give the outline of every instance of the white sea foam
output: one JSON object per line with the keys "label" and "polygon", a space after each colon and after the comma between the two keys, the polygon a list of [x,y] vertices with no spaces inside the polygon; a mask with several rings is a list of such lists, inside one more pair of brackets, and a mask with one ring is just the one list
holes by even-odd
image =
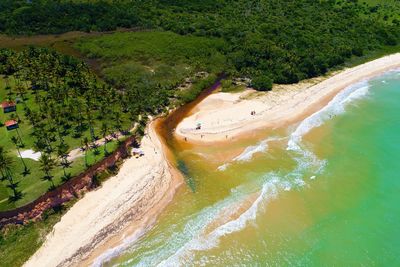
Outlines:
{"label": "white sea foam", "polygon": [[210,243],[215,245],[217,243],[219,238],[225,235],[242,230],[246,225],[249,221],[256,220],[257,212],[261,204],[267,200],[276,197],[280,183],[281,183],[279,177],[274,177],[274,178],[266,182],[263,186],[260,194],[250,207],[244,212],[236,219],[228,222],[214,230],[210,235],[210,239],[215,241]]}
{"label": "white sea foam", "polygon": [[[205,208],[200,212],[189,217],[185,225],[182,230],[176,225],[171,225],[171,232],[164,237],[162,243],[157,250],[143,253],[139,263],[134,266],[178,266],[182,264],[182,261],[190,261],[194,251],[211,249],[217,246],[221,237],[244,229],[249,222],[255,220],[260,207],[265,205],[269,200],[277,196],[279,190],[287,191],[296,186],[302,186],[302,184],[295,181],[289,181],[290,175],[281,176],[273,172],[269,172],[264,176],[263,180],[265,180],[259,195],[249,208],[245,211],[236,219],[228,222],[218,227],[209,234],[205,233],[206,229],[215,222],[216,218],[223,221],[228,219],[239,211],[240,205],[235,205],[244,201],[250,193],[242,186],[232,189],[230,196],[210,207]],[[104,263],[117,256],[128,249],[140,238],[145,231],[141,231],[125,239],[123,243],[116,248],[110,249],[97,258],[92,266],[100,266]],[[134,258],[124,263],[133,265]],[[305,167],[310,164],[300,164]],[[299,169],[296,166],[295,170]]]}
{"label": "white sea foam", "polygon": [[107,250],[95,259],[91,266],[94,267],[99,267],[103,266],[104,263],[116,257],[129,248],[153,226],[155,222],[155,220],[153,220],[146,228],[140,229],[130,236],[124,239],[122,243],[119,245],[113,248],[111,248]]}
{"label": "white sea foam", "polygon": [[[185,265],[192,262],[195,252],[201,250],[208,250],[218,246],[220,239],[224,236],[243,230],[251,221],[255,221],[261,208],[265,208],[270,199],[277,197],[279,192],[288,191],[297,188],[302,187],[306,185],[305,178],[322,173],[326,162],[317,158],[312,152],[305,149],[300,149],[291,154],[295,162],[295,166],[290,170],[266,173],[259,181],[263,181],[259,195],[249,208],[240,214],[238,218],[234,220],[230,220],[231,216],[238,213],[240,205],[236,203],[242,203],[251,192],[245,191],[243,185],[231,190],[231,195],[225,199],[205,209],[189,218],[183,228],[175,229],[171,230],[170,234],[158,247],[157,251],[153,251],[148,254],[142,256],[139,263],[135,266],[176,266]],[[207,229],[214,224],[216,220],[228,221],[207,234]]]}
{"label": "white sea foam", "polygon": [[[319,159],[311,151],[299,147],[294,153],[290,153],[295,162],[294,168],[284,171],[266,173],[262,179],[263,183],[259,195],[249,208],[240,214],[238,218],[234,220],[229,220],[232,216],[238,212],[240,205],[236,205],[245,200],[249,193],[241,187],[232,189],[229,197],[211,206],[204,209],[188,218],[183,228],[172,226],[165,238],[158,245],[157,251],[152,251],[142,254],[140,261],[134,266],[180,266],[192,262],[195,251],[211,249],[219,245],[221,237],[243,230],[251,221],[255,221],[258,213],[260,209],[265,207],[269,200],[276,197],[280,191],[289,191],[306,185],[305,179],[308,177],[313,177],[323,171],[326,161]],[[272,139],[265,139],[257,145],[246,148],[234,161],[245,161],[251,159],[254,154],[267,150],[268,142]],[[207,234],[207,229],[214,223],[216,219],[228,221]],[[223,169],[232,163],[226,163],[218,168]],[[131,259],[127,264],[133,265],[134,259]]]}
{"label": "white sea foam", "polygon": [[[294,159],[296,163],[295,167],[289,171],[277,173],[271,172],[266,173],[263,179],[265,181],[262,187],[261,191],[256,199],[247,210],[242,213],[237,219],[229,221],[217,228],[209,234],[205,234],[204,231],[209,224],[204,225],[202,230],[192,239],[181,247],[173,254],[161,262],[158,266],[175,266],[184,265],[192,260],[195,251],[202,250],[208,250],[218,246],[221,237],[240,231],[246,227],[248,223],[255,220],[260,209],[266,205],[268,201],[277,196],[280,191],[288,191],[293,188],[306,186],[306,182],[304,181],[306,172],[320,173],[325,165],[325,161],[319,159],[311,152],[307,150],[299,150]],[[235,215],[236,209],[229,209],[230,213]],[[219,213],[216,218],[221,218]],[[239,190],[230,190],[236,192]],[[213,221],[208,222],[212,223]]]}
{"label": "white sea foam", "polygon": [[326,165],[326,160],[320,159],[313,153],[312,152],[308,150],[303,148],[298,148],[300,149],[296,150],[297,156],[294,157],[294,159],[297,163],[296,168],[291,172],[287,174],[288,177],[292,177],[294,179],[302,179],[304,176],[305,172],[314,173],[312,174],[317,174],[321,173]]}
{"label": "white sea foam", "polygon": [[[218,246],[221,237],[243,230],[250,222],[255,220],[260,209],[265,206],[268,201],[278,195],[280,191],[288,191],[294,188],[302,187],[306,185],[305,178],[313,179],[325,169],[326,161],[318,158],[315,154],[301,145],[301,138],[312,129],[321,125],[327,120],[343,112],[348,104],[367,95],[369,87],[365,82],[347,88],[340,93],[324,108],[305,119],[290,136],[287,149],[293,151],[292,157],[296,163],[293,169],[285,171],[267,173],[264,178],[265,181],[258,196],[248,209],[241,214],[237,219],[229,221],[213,230],[212,232],[207,234],[206,230],[217,219],[230,218],[229,214],[235,214],[238,211],[233,204],[238,202],[238,198],[233,196],[241,195],[238,189],[231,190],[231,196],[220,202],[212,206],[205,209],[188,220],[183,231],[173,232],[163,243],[156,252],[152,252],[141,259],[137,266],[146,266],[150,265],[165,266],[175,266],[183,265],[192,261],[195,251],[204,250],[208,250]],[[268,148],[268,142],[278,138],[270,138],[262,141],[256,145],[247,147],[244,151],[230,162],[224,164],[218,167],[218,170],[224,170],[235,161],[250,161],[256,153],[265,152]],[[220,210],[226,210],[228,214],[222,215]]]}
{"label": "white sea foam", "polygon": [[[306,171],[310,171],[321,174],[327,161],[318,159],[311,151],[305,150],[301,150],[300,156],[295,157],[296,165],[294,169],[286,173],[287,174],[281,173],[270,172],[265,175],[266,182],[263,184],[261,192],[252,205],[235,220],[230,221],[219,227],[210,234],[205,243],[207,244],[207,249],[216,246],[220,237],[239,231],[246,227],[247,223],[256,219],[257,213],[261,205],[266,203],[270,199],[275,198],[280,190],[288,191],[291,190],[293,186],[301,187],[305,186],[304,175]],[[199,247],[204,248],[204,244]]]}
{"label": "white sea foam", "polygon": [[226,170],[232,163],[233,162],[237,162],[250,161],[256,153],[263,153],[267,151],[268,149],[268,143],[272,141],[275,141],[283,139],[279,137],[271,137],[261,141],[261,142],[255,145],[247,147],[241,154],[232,159],[232,161],[219,166],[216,170],[222,171]]}
{"label": "white sea foam", "polygon": [[231,163],[226,163],[222,165],[217,168],[217,170],[222,171],[226,170],[227,168],[230,164]]}
{"label": "white sea foam", "polygon": [[[295,158],[296,164],[295,168],[285,173],[280,173],[270,172],[265,175],[266,182],[263,185],[261,192],[259,196],[248,210],[245,211],[239,218],[224,225],[216,229],[213,233],[213,240],[227,234],[243,229],[245,227],[246,223],[256,218],[257,211],[261,203],[274,197],[278,194],[279,190],[290,191],[294,186],[301,187],[306,185],[304,178],[305,172],[322,173],[327,161],[319,159],[310,151],[302,149]],[[207,240],[209,244],[214,244],[209,242],[211,240]],[[312,177],[316,177],[314,174]]]}
{"label": "white sea foam", "polygon": [[143,252],[139,263],[134,264],[132,259],[124,263],[135,266],[154,266],[158,265],[165,266],[171,266],[171,261],[164,261],[160,263],[163,259],[167,259],[175,255],[178,260],[181,255],[185,255],[187,251],[192,251],[195,246],[195,241],[203,234],[205,230],[216,218],[221,218],[218,216],[229,216],[229,213],[226,214],[220,213],[228,207],[232,207],[226,211],[231,212],[235,211],[235,207],[234,203],[242,201],[245,196],[240,188],[237,190],[232,190],[230,196],[188,217],[185,221],[183,227],[180,222],[169,227],[168,232],[164,237],[161,243],[157,243],[157,251]]}
{"label": "white sea foam", "polygon": [[[280,181],[278,177],[275,177],[263,184],[261,192],[257,198],[248,209],[244,212],[236,219],[228,222],[218,227],[209,234],[204,234],[204,232],[188,242],[172,255],[158,264],[157,266],[177,266],[182,265],[182,259],[190,262],[193,255],[193,251],[204,250],[208,250],[217,246],[221,237],[241,230],[246,227],[248,222],[256,219],[257,213],[261,204],[267,202],[265,201],[276,196]],[[230,210],[230,214],[234,214],[238,210],[234,208]],[[204,230],[208,227],[205,225],[203,229]],[[230,216],[226,216],[227,219]]]}
{"label": "white sea foam", "polygon": [[346,105],[356,100],[364,97],[368,94],[369,90],[369,86],[367,82],[368,81],[364,81],[348,87],[335,96],[326,106],[317,112],[308,117],[300,123],[296,129],[291,135],[288,143],[287,150],[300,150],[299,144],[303,136],[309,132],[313,128],[321,126],[325,121],[330,119],[344,112]]}
{"label": "white sea foam", "polygon": [[[255,220],[260,209],[272,198],[277,196],[280,190],[287,191],[306,185],[305,181],[307,177],[312,180],[323,171],[326,164],[325,160],[318,159],[316,155],[301,145],[301,138],[313,128],[321,125],[333,116],[342,113],[347,104],[368,94],[368,87],[365,82],[355,86],[347,88],[339,94],[323,109],[304,120],[291,135],[287,148],[289,150],[295,150],[291,154],[296,163],[295,167],[288,171],[270,172],[265,175],[265,181],[258,196],[248,209],[241,214],[237,219],[226,222],[207,235],[206,231],[217,219],[230,218],[229,214],[236,214],[238,211],[236,203],[244,199],[239,197],[247,194],[238,188],[232,189],[229,197],[187,218],[184,228],[170,229],[165,235],[156,250],[144,252],[137,266],[175,266],[184,265],[192,260],[194,251],[210,249],[218,245],[220,238],[243,229],[251,222]],[[264,140],[257,145],[246,148],[234,161],[242,161],[251,160],[254,154],[268,150],[268,141]],[[226,163],[217,168],[221,170],[226,169],[231,163]],[[221,214],[221,210],[225,210],[227,214]]]}
{"label": "white sea foam", "polygon": [[267,139],[262,141],[261,142],[254,146],[250,146],[245,149],[242,153],[233,159],[233,161],[249,161],[252,159],[253,155],[257,153],[264,152],[268,149],[268,141],[272,140],[271,139]]}

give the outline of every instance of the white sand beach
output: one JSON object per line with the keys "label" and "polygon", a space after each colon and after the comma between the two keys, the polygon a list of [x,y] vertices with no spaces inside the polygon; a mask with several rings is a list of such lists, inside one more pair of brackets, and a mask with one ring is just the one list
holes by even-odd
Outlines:
{"label": "white sand beach", "polygon": [[52,232],[47,236],[44,244],[23,266],[58,266],[91,265],[95,258],[106,250],[122,243],[125,237],[141,232],[150,224],[154,222],[157,216],[164,208],[172,198],[176,189],[182,182],[178,175],[171,175],[174,171],[168,163],[160,141],[153,128],[153,122],[148,129],[148,133],[143,139],[141,145],[144,156],[137,158],[132,157],[124,162],[118,174],[104,182],[100,188],[88,193],[69,210],[55,226]]}
{"label": "white sand beach", "polygon": [[[98,189],[88,193],[69,210],[55,226],[40,249],[23,265],[28,267],[47,266],[87,266],[93,264],[99,256],[124,243],[127,237],[138,236],[154,223],[158,214],[163,210],[172,198],[176,189],[184,181],[168,163],[164,146],[160,141],[155,131],[153,122],[148,128],[148,134],[143,138],[141,147],[145,155],[137,159],[131,158],[125,161],[117,175],[109,179]],[[317,78],[294,85],[277,86],[270,92],[257,92],[250,89],[240,93],[216,93],[209,96],[198,105],[187,118],[183,119],[176,129],[176,135],[181,138],[186,138],[188,142],[210,142],[231,140],[251,131],[268,127],[276,127],[318,110],[344,88],[359,81],[400,66],[400,52],[340,72],[328,78]],[[197,123],[201,123],[201,129],[195,130]],[[250,114],[255,110],[255,115]]]}
{"label": "white sand beach", "polygon": [[[200,143],[205,143],[222,141],[234,139],[240,135],[248,133],[258,129],[270,127],[277,127],[318,110],[344,88],[357,82],[377,75],[391,69],[400,67],[400,53],[398,53],[377,59],[373,61],[329,75],[325,78],[317,78],[291,85],[276,85],[271,92],[259,92],[249,89],[239,93],[216,93],[209,96],[200,103],[176,128],[176,135],[181,138],[186,138],[187,142]],[[202,129],[195,129],[200,124]],[[253,110],[256,115],[251,115]]]}

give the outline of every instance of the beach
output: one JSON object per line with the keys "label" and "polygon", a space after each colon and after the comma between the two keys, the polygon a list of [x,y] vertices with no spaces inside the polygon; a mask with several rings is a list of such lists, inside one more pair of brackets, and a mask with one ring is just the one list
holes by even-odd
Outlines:
{"label": "beach", "polygon": [[42,246],[23,266],[60,266],[91,265],[99,255],[108,249],[121,244],[126,236],[138,235],[155,222],[157,216],[165,207],[172,198],[175,191],[182,182],[180,176],[168,163],[163,145],[153,127],[156,122],[152,122],[147,129],[147,133],[142,140],[141,145],[144,156],[137,158],[132,157],[126,160],[121,167],[118,174],[104,182],[100,188],[88,193],[71,208],[54,227]]}
{"label": "beach", "polygon": [[400,246],[398,224],[399,218],[398,195],[399,149],[398,137],[400,116],[398,101],[400,97],[400,69],[396,68],[365,80],[358,81],[342,90],[315,112],[275,130],[259,130],[256,134],[248,133],[234,141],[196,145],[172,139],[177,145],[172,146],[176,161],[180,163],[188,184],[182,187],[151,229],[140,239],[128,245],[122,253],[104,264],[103,267],[120,266],[256,266],[262,263],[275,266],[345,266],[362,264],[368,266],[399,266],[398,250]]}
{"label": "beach", "polygon": [[[182,177],[168,162],[166,154],[168,150],[156,133],[154,121],[147,129],[147,133],[140,146],[144,153],[144,157],[127,159],[116,176],[109,178],[99,189],[88,193],[71,208],[55,226],[43,245],[24,266],[81,266],[98,265],[126,249],[124,245],[127,237],[130,245],[154,225],[157,217],[173,198],[175,190],[183,183]],[[298,120],[319,110],[343,89],[355,83],[392,69],[400,67],[400,52],[324,77],[312,79],[293,85],[275,86],[271,92],[257,92],[251,89],[238,93],[213,93],[200,102],[177,126],[175,133],[179,140],[185,140],[189,143],[199,143],[226,142],[237,139],[259,129],[279,127]],[[201,129],[196,129],[197,124],[201,124]]]}
{"label": "beach", "polygon": [[176,128],[176,136],[190,143],[199,143],[222,142],[237,139],[242,135],[247,135],[259,129],[279,127],[286,124],[291,123],[320,109],[325,105],[339,92],[345,88],[359,81],[372,77],[389,70],[400,67],[400,52],[392,55],[386,56],[343,71],[333,73],[324,77],[315,78],[292,85],[276,85],[271,92],[260,92],[250,89],[237,93],[214,93],[201,102]]}

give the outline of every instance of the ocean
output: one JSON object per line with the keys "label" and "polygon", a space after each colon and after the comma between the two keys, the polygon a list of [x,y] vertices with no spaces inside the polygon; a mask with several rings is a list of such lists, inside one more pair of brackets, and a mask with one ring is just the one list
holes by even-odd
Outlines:
{"label": "ocean", "polygon": [[372,79],[359,82],[343,90],[327,106],[298,123],[260,133],[259,138],[250,138],[224,145],[190,147],[177,145],[174,152],[178,160],[185,169],[186,180],[190,186],[185,185],[181,187],[168,207],[159,217],[155,225],[139,238],[127,237],[126,242],[116,249],[106,252],[97,263],[107,266],[400,266],[400,69]]}

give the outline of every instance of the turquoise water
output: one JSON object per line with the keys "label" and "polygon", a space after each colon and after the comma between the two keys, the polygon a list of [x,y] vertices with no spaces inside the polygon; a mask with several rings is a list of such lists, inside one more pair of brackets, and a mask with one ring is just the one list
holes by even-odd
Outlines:
{"label": "turquoise water", "polygon": [[298,124],[267,133],[260,139],[243,141],[222,147],[209,146],[183,149],[178,151],[179,159],[184,162],[187,174],[196,187],[194,192],[186,186],[181,188],[172,202],[149,231],[133,243],[127,239],[126,244],[105,254],[96,262],[109,266],[316,266],[400,266],[400,70],[349,87],[332,100],[328,106]]}

